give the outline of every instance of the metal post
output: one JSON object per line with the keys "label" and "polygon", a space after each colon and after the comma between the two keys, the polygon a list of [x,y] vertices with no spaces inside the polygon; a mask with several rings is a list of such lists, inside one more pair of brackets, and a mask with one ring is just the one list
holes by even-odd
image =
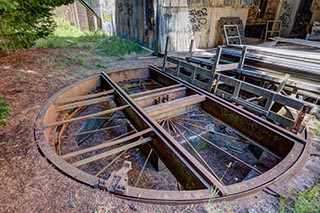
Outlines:
{"label": "metal post", "polygon": [[163,72],[165,72],[166,65],[167,61],[167,52],[169,40],[169,36],[167,36],[166,41],[165,49],[164,53],[163,68]]}

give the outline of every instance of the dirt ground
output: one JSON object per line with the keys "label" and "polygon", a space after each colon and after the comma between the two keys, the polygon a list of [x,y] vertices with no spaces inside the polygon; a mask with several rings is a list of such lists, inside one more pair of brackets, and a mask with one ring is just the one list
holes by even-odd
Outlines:
{"label": "dirt ground", "polygon": [[[67,49],[56,48],[58,49],[30,49],[17,52],[4,57],[0,58],[0,94],[4,96],[4,100],[11,104],[11,110],[7,125],[0,126],[0,212],[208,212],[207,204],[181,205],[172,206],[166,205],[157,205],[138,203],[117,198],[107,192],[95,189],[78,182],[66,176],[59,171],[41,155],[34,140],[33,130],[34,126],[34,120],[41,107],[49,97],[62,88],[84,78],[102,71],[145,66],[151,64],[161,65],[161,59],[146,59],[140,60],[135,56],[127,56],[123,59],[115,58],[95,58],[80,49],[65,48]],[[214,207],[223,211],[237,211],[237,203],[230,206],[219,203]],[[272,200],[276,202],[277,198]]]}

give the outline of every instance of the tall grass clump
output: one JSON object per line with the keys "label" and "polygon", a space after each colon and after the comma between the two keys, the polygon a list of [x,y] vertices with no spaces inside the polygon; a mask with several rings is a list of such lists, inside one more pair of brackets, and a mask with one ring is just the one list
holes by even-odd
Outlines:
{"label": "tall grass clump", "polygon": [[96,43],[96,49],[98,54],[108,56],[121,56],[132,53],[141,53],[144,51],[139,44],[138,44],[131,40],[126,39],[122,39],[118,37],[114,36],[111,36]]}

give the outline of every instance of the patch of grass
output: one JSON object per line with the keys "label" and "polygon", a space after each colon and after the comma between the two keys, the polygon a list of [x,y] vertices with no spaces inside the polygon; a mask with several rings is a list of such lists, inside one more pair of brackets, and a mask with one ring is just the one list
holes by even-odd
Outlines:
{"label": "patch of grass", "polygon": [[86,78],[90,76],[91,74],[91,73],[84,69],[79,68],[79,70],[78,68],[75,72],[75,76],[78,77]]}
{"label": "patch of grass", "polygon": [[144,52],[144,51],[141,47],[141,46],[131,40],[123,39],[120,38],[115,36],[111,36],[96,43],[95,49],[96,49],[98,54],[106,56],[122,56],[122,57],[127,54],[134,53],[140,54]]}
{"label": "patch of grass", "polygon": [[0,125],[2,125],[6,124],[7,120],[6,120],[9,115],[10,109],[10,104],[4,101],[2,96],[0,94]]}
{"label": "patch of grass", "polygon": [[81,55],[77,54],[76,54],[72,56],[72,59],[75,63],[84,67],[87,67],[88,66],[85,61],[85,60]]}
{"label": "patch of grass", "polygon": [[319,183],[315,185],[310,189],[306,190],[306,191],[301,193],[294,198],[292,199],[288,199],[280,198],[280,207],[278,212],[280,213],[293,212],[305,213],[314,212],[320,212],[320,185]]}
{"label": "patch of grass", "polygon": [[[56,21],[57,23],[57,27],[53,34],[44,39],[40,39],[36,41],[35,47],[40,48],[66,47],[77,46],[79,43],[96,41],[99,39],[105,38],[106,36],[104,33],[99,31],[95,32],[81,32],[79,29],[72,25],[68,22],[57,19]],[[87,44],[85,47],[87,50],[89,47]]]}
{"label": "patch of grass", "polygon": [[119,61],[127,59],[123,56],[118,56],[117,59]]}
{"label": "patch of grass", "polygon": [[320,125],[316,125],[316,126],[313,131],[314,131],[314,133],[315,135],[320,137]]}
{"label": "patch of grass", "polygon": [[16,73],[16,78],[20,81],[21,81],[25,78],[24,77],[23,73],[19,72]]}
{"label": "patch of grass", "polygon": [[106,65],[102,65],[104,64],[97,63],[96,66],[98,68],[107,69],[109,67]]}

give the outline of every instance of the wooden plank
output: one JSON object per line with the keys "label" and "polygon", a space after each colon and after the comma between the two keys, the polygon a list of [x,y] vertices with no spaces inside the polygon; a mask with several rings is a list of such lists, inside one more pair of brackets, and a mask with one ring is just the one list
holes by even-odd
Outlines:
{"label": "wooden plank", "polygon": [[285,85],[286,85],[288,80],[289,80],[290,75],[286,74],[280,83],[276,91],[278,93],[280,93],[283,89]]}
{"label": "wooden plank", "polygon": [[109,90],[105,91],[97,93],[91,94],[80,96],[64,98],[59,98],[53,103],[56,105],[64,104],[77,101],[80,101],[92,98],[108,95],[114,93],[114,90]]}
{"label": "wooden plank", "polygon": [[182,92],[180,91],[185,91],[188,89],[185,87],[179,87],[179,88],[168,90],[170,91],[163,91],[156,93],[152,93],[148,95],[143,96],[135,98],[134,99],[135,101],[139,101],[147,99],[156,97],[164,95],[169,95],[173,93]]}
{"label": "wooden plank", "polygon": [[216,69],[217,72],[226,71],[236,69],[238,68],[238,63],[231,63],[229,64],[225,64],[219,65]]}
{"label": "wooden plank", "polygon": [[174,76],[177,76],[177,72],[172,70],[168,68],[164,68],[165,72],[170,74]]}
{"label": "wooden plank", "polygon": [[155,99],[161,98],[159,99],[162,99],[158,102],[162,102],[163,98],[168,99],[167,101],[169,101],[173,99],[178,99],[186,96],[187,92],[186,93],[187,88],[185,87],[181,87],[179,88],[173,89],[169,91],[165,91],[148,95],[134,99],[136,103],[142,107],[148,107],[148,106],[156,104]]}
{"label": "wooden plank", "polygon": [[169,90],[174,89],[178,87],[180,87],[183,85],[181,84],[174,84],[176,85],[166,86],[168,87],[163,87],[156,89],[150,90],[143,92],[132,94],[129,96],[134,99],[140,97],[140,96],[144,96],[155,93],[159,93],[160,92]]}
{"label": "wooden plank", "polygon": [[282,105],[288,106],[293,108],[299,110],[306,104],[307,105],[309,105],[309,103],[300,101],[300,100],[293,98],[289,96],[285,96],[281,94],[276,94],[274,101],[274,102],[278,103]]}
{"label": "wooden plank", "polygon": [[177,65],[181,62],[177,59],[172,57],[167,56],[169,57],[167,57],[167,62],[173,63]]}
{"label": "wooden plank", "polygon": [[234,86],[233,87],[235,86],[237,81],[240,81],[238,80],[228,76],[222,75],[220,75],[220,77],[219,81],[221,82],[221,81],[230,86]]}
{"label": "wooden plank", "polygon": [[82,160],[72,163],[73,166],[77,167],[96,161],[105,158],[123,151],[126,150],[139,146],[148,142],[152,141],[153,139],[152,137],[148,137],[141,140],[140,138],[138,141],[137,141],[111,150],[94,156],[86,158]]}
{"label": "wooden plank", "polygon": [[195,85],[205,90],[207,89],[207,83],[202,82],[196,79],[195,78],[194,85]]}
{"label": "wooden plank", "polygon": [[250,102],[248,102],[239,98],[232,98],[232,102],[233,101],[242,106],[243,106],[249,110],[254,112],[258,114],[267,115],[268,113],[268,111],[267,111],[263,108],[257,105]]}
{"label": "wooden plank", "polygon": [[163,71],[165,71],[167,63],[168,57],[169,59],[168,54],[168,50],[169,40],[169,36],[166,37],[165,49],[164,54],[163,67]]}
{"label": "wooden plank", "polygon": [[105,148],[127,142],[150,132],[152,132],[152,130],[153,129],[149,128],[148,129],[138,132],[128,136],[114,141],[112,140],[107,141],[98,145],[73,152],[63,155],[62,156],[63,159],[66,159],[74,157],[85,153],[94,151],[100,149]]}
{"label": "wooden plank", "polygon": [[313,47],[317,48],[320,48],[320,43],[316,41],[312,41],[301,39],[293,38],[295,39],[285,38],[276,37],[276,38],[271,39],[274,40],[278,42],[281,42],[294,44]]}
{"label": "wooden plank", "polygon": [[78,121],[80,121],[88,119],[95,117],[101,116],[115,112],[120,111],[128,107],[128,105],[123,105],[125,106],[119,106],[121,107],[114,108],[100,112],[87,115],[71,119],[66,120],[43,125],[43,128],[47,128],[57,126],[64,124],[73,122]]}
{"label": "wooden plank", "polygon": [[196,68],[197,67],[193,65],[188,63],[189,62],[182,61],[180,62],[182,67],[186,70],[191,72],[192,73]]}
{"label": "wooden plank", "polygon": [[202,75],[206,77],[210,77],[212,72],[211,70],[208,70],[201,67],[197,67],[197,73]]}
{"label": "wooden plank", "polygon": [[160,104],[148,107],[145,108],[145,109],[149,114],[151,116],[156,116],[156,115],[172,111],[176,109],[185,107],[191,105],[199,103],[203,101],[205,101],[206,97],[201,95],[196,94],[194,95],[185,97],[185,98],[176,99],[176,100]]}
{"label": "wooden plank", "polygon": [[267,98],[271,96],[273,96],[271,95],[276,92],[269,90],[268,90],[258,86],[252,84],[246,83],[244,82],[241,89],[250,93]]}
{"label": "wooden plank", "polygon": [[233,98],[238,98],[242,83],[243,82],[239,81],[236,83],[236,85],[234,89],[233,96],[232,94]]}
{"label": "wooden plank", "polygon": [[242,51],[240,59],[238,65],[238,69],[243,69],[244,64],[247,51],[247,46],[243,46],[242,49]]}
{"label": "wooden plank", "polygon": [[190,76],[188,76],[184,74],[180,73],[178,77],[185,81],[190,82],[191,80]]}
{"label": "wooden plank", "polygon": [[56,107],[57,112],[71,109],[78,107],[86,106],[95,104],[105,102],[110,101],[114,99],[114,96],[112,95],[108,95],[110,96],[95,98],[87,100],[80,101],[78,102],[72,103],[61,105]]}
{"label": "wooden plank", "polygon": [[216,69],[218,68],[220,61],[222,51],[222,47],[218,47],[216,51],[215,59],[212,67],[211,72],[210,78],[207,86],[207,91],[209,91],[209,93],[212,89],[213,84],[215,77],[216,73]]}
{"label": "wooden plank", "polygon": [[219,89],[216,90],[216,95],[223,98],[227,100],[231,100],[232,94],[223,90]]}
{"label": "wooden plank", "polygon": [[269,112],[267,116],[267,118],[268,118],[276,122],[280,123],[280,124],[289,128],[292,129],[295,123],[294,121],[286,117],[280,115],[274,112],[270,111]]}
{"label": "wooden plank", "polygon": [[[262,73],[258,70],[253,71],[240,69],[233,69],[235,70],[230,70],[227,72],[231,72],[256,78],[259,79],[265,80],[276,83],[280,84],[282,82],[282,78],[281,78],[273,73],[265,74]],[[320,89],[320,86],[314,84],[291,80],[289,79],[285,86],[289,87],[298,88],[302,90],[318,93],[319,93]],[[193,58],[187,58],[187,60],[192,62],[195,63],[211,67],[213,66],[213,62],[211,61],[205,61]],[[247,65],[246,65],[244,66],[251,67]]]}

